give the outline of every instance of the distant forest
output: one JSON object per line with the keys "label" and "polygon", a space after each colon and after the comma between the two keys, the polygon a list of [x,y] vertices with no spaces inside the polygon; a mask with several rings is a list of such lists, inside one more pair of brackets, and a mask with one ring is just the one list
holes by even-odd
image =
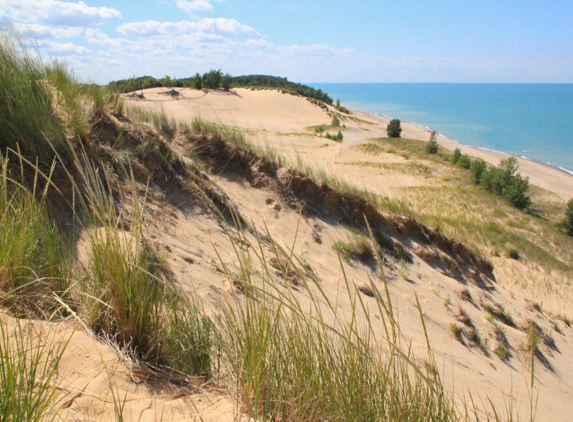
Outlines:
{"label": "distant forest", "polygon": [[298,94],[305,97],[315,99],[331,105],[333,104],[332,98],[326,93],[319,89],[317,90],[306,85],[289,81],[287,78],[267,75],[258,75],[232,76],[228,74],[224,74],[219,70],[212,70],[201,75],[198,73],[191,77],[176,79],[167,76],[159,79],[149,76],[134,77],[110,82],[109,86],[121,92],[130,92],[142,89],[158,87],[188,87],[198,89],[208,88],[213,89],[221,88],[225,90],[235,87],[276,88],[286,92]]}

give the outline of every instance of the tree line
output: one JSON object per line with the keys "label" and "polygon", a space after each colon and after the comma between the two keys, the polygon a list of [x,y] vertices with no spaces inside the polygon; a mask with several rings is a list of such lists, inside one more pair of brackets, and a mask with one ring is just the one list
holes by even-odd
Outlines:
{"label": "tree line", "polygon": [[232,76],[228,73],[224,73],[220,70],[213,69],[202,74],[197,73],[193,76],[179,79],[168,76],[159,79],[151,76],[146,76],[134,77],[110,82],[109,86],[119,92],[125,93],[143,89],[159,87],[185,87],[197,89],[223,89],[227,91],[233,87],[249,87],[276,88],[306,97],[315,99],[331,105],[333,104],[332,98],[326,93],[319,89],[315,89],[306,85],[290,81],[286,78],[266,75],[256,75]]}

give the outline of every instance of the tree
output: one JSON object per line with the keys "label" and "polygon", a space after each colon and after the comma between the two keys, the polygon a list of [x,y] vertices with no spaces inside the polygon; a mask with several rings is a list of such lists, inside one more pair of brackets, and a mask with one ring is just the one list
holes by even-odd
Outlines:
{"label": "tree", "polygon": [[222,88],[226,91],[230,91],[229,90],[231,86],[232,77],[231,76],[229,73],[226,73],[226,74],[222,76],[221,83]]}
{"label": "tree", "polygon": [[222,73],[220,69],[218,70],[209,70],[211,71],[205,73],[202,77],[203,86],[210,89],[216,89],[220,87],[223,74]]}
{"label": "tree", "polygon": [[471,161],[470,157],[466,154],[462,154],[457,161],[457,165],[466,169],[470,169],[471,167]]}
{"label": "tree", "polygon": [[195,89],[200,90],[201,90],[203,86],[202,83],[202,78],[200,74],[199,73],[195,73],[197,74],[192,78],[192,84]]}
{"label": "tree", "polygon": [[341,104],[340,105],[340,101],[341,100],[337,99],[335,105],[336,108],[339,109]]}
{"label": "tree", "polygon": [[401,123],[399,119],[393,119],[388,123],[387,130],[387,134],[389,138],[400,138],[401,136],[402,129],[400,125]]}
{"label": "tree", "polygon": [[450,160],[452,164],[457,164],[460,157],[462,156],[461,151],[458,147],[454,151],[453,155],[451,156],[451,160]]}
{"label": "tree", "polygon": [[471,169],[471,178],[474,184],[479,185],[482,178],[482,177],[487,170],[487,165],[485,161],[481,159],[477,159],[472,162]]}
{"label": "tree", "polygon": [[431,154],[437,154],[439,147],[436,137],[436,135],[435,131],[432,131],[430,136],[430,140],[426,146],[426,153]]}
{"label": "tree", "polygon": [[340,126],[340,122],[339,118],[335,115],[333,115],[331,126],[334,127],[338,127]]}
{"label": "tree", "polygon": [[573,236],[573,198],[568,201],[567,206],[565,212],[565,217],[563,221],[562,221],[560,225],[565,232],[570,236]]}

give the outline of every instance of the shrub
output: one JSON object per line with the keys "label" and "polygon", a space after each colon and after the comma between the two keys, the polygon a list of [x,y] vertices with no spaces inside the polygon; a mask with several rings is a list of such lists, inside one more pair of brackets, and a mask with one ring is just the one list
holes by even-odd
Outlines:
{"label": "shrub", "polygon": [[387,134],[389,138],[400,138],[401,136],[402,129],[401,127],[401,123],[399,119],[392,119],[389,123],[387,127]]}
{"label": "shrub", "polygon": [[504,362],[508,360],[511,354],[507,348],[503,346],[501,346],[495,350],[495,354]]}
{"label": "shrub", "polygon": [[483,175],[487,170],[487,165],[485,161],[481,159],[477,159],[477,160],[472,161],[471,168],[471,179],[474,184],[479,185],[482,177]]}
{"label": "shrub", "polygon": [[439,147],[438,143],[436,139],[436,135],[435,131],[432,131],[431,134],[430,139],[427,145],[426,146],[426,153],[431,154],[437,154]]}
{"label": "shrub", "polygon": [[531,199],[526,193],[529,188],[529,177],[523,178],[519,173],[512,178],[510,183],[505,192],[505,196],[511,203],[514,207],[521,209],[525,209],[530,207],[531,203]]}
{"label": "shrub", "polygon": [[515,260],[519,260],[520,258],[520,256],[519,251],[518,251],[514,248],[508,248],[505,253],[507,257]]}
{"label": "shrub", "polygon": [[193,87],[198,90],[201,90],[203,86],[202,82],[202,78],[200,74],[198,73],[197,72],[195,76],[191,78],[191,82]]}
{"label": "shrub", "polygon": [[456,324],[454,323],[450,325],[450,330],[456,339],[460,341],[462,340],[462,331],[460,327]]}
{"label": "shrub", "polygon": [[205,73],[202,77],[203,86],[210,89],[216,89],[220,87],[222,81],[223,75],[221,71],[222,70],[209,70],[211,71]]}
{"label": "shrub", "polygon": [[457,164],[462,154],[459,148],[456,148],[454,151],[453,155],[451,156],[451,160],[450,160],[452,164]]}
{"label": "shrub", "polygon": [[471,167],[471,161],[470,157],[466,154],[462,154],[457,161],[457,165],[466,169],[470,169]]}
{"label": "shrub", "polygon": [[333,115],[331,126],[334,127],[338,127],[340,126],[340,122],[339,118],[335,115]]}
{"label": "shrub", "polygon": [[560,223],[561,228],[570,236],[573,236],[573,198],[568,201],[567,206],[565,212],[565,216],[564,220]]}
{"label": "shrub", "polygon": [[229,73],[224,74],[221,79],[221,84],[222,88],[226,91],[230,91],[229,90],[231,86],[232,77],[231,76]]}

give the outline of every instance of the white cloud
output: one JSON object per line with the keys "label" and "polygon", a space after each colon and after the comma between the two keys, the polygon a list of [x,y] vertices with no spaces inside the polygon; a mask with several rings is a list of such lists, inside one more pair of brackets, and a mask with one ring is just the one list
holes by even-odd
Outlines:
{"label": "white cloud", "polygon": [[24,23],[35,23],[51,25],[74,27],[83,27],[119,19],[121,18],[121,13],[116,9],[104,7],[94,7],[86,5],[83,1],[73,2],[68,2],[57,0],[0,0],[0,10],[3,10],[3,15],[11,18],[16,21]]}
{"label": "white cloud", "polygon": [[193,34],[204,37],[214,36],[218,38],[222,37],[239,36],[260,37],[260,34],[253,28],[247,25],[243,25],[234,19],[216,18],[217,19],[205,18],[198,21],[162,22],[153,21],[135,22],[120,25],[117,29],[121,34],[134,36],[147,37],[170,35],[178,35]]}
{"label": "white cloud", "polygon": [[49,41],[42,41],[37,44],[41,49],[43,53],[48,53],[49,55],[63,57],[74,55],[86,56],[91,54],[92,50],[82,46],[79,46],[71,42],[67,43],[61,43]]}
{"label": "white cloud", "polygon": [[89,27],[85,32],[86,38],[90,44],[109,46],[123,46],[130,45],[133,43],[127,39],[121,38],[112,38],[110,37],[98,28],[93,29]]}
{"label": "white cloud", "polygon": [[178,0],[177,3],[177,7],[187,13],[191,13],[195,11],[213,11],[213,5],[209,1],[205,0],[190,0],[192,1],[184,0]]}
{"label": "white cloud", "polygon": [[85,29],[79,27],[53,27],[41,25],[36,23],[32,24],[28,24],[14,23],[14,28],[19,32],[25,35],[32,34],[37,39],[60,38],[80,37]]}

